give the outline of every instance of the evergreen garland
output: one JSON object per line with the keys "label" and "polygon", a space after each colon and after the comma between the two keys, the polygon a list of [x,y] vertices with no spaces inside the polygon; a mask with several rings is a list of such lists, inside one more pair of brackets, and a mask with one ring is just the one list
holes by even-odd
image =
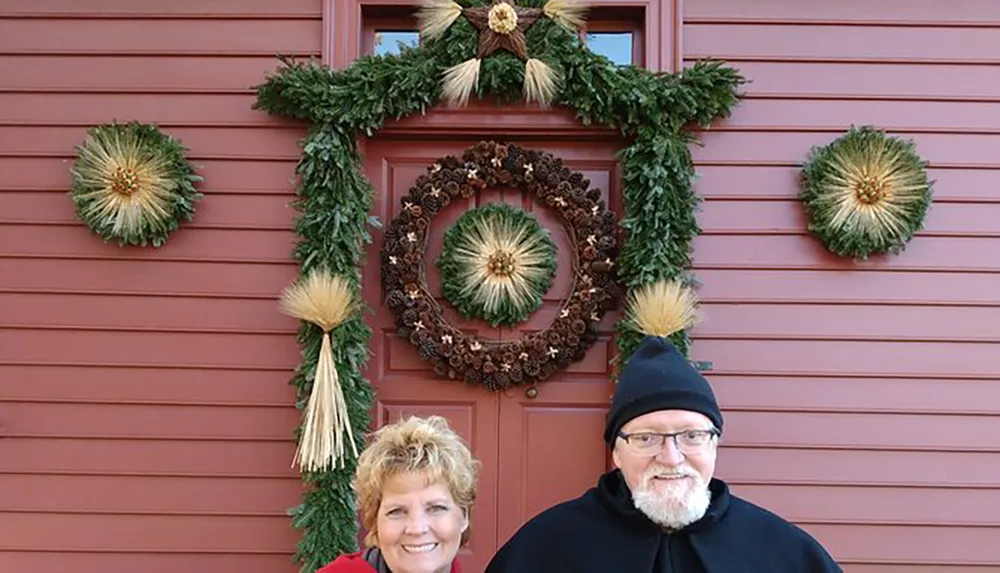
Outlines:
{"label": "evergreen garland", "polygon": [[[621,67],[587,49],[574,34],[543,17],[526,31],[530,53],[550,65],[563,80],[554,103],[575,110],[581,123],[614,126],[633,142],[621,155],[625,206],[622,223],[627,234],[617,270],[623,287],[634,288],[666,278],[682,277],[691,262],[690,243],[699,230],[693,213],[698,200],[692,190],[693,166],[688,146],[696,137],[685,129],[692,124],[705,127],[716,118],[725,117],[738,100],[738,87],[745,81],[737,71],[718,62],[698,62],[678,74],[658,74],[634,67]],[[303,64],[281,56],[279,69],[256,88],[256,108],[277,116],[307,120],[311,125],[296,172],[300,175],[295,230],[300,239],[294,253],[304,275],[320,263],[338,275],[359,278],[366,246],[370,241],[368,226],[380,224],[369,217],[375,191],[360,171],[356,136],[372,136],[386,120],[425,112],[439,100],[441,71],[462,62],[477,51],[477,32],[464,18],[460,18],[439,38],[419,48],[404,48],[399,54],[362,57],[344,70],[333,70],[312,61]],[[353,493],[349,487],[357,461],[349,459],[345,468],[303,475],[310,487],[301,505],[292,510],[294,525],[303,532],[295,557],[309,573],[358,546]],[[358,445],[369,428],[373,391],[361,372],[369,355],[370,331],[359,316],[336,330],[336,359]],[[504,102],[520,100],[525,65],[509,53],[498,52],[483,60],[475,95]],[[304,360],[294,380],[301,408],[308,396],[322,337],[320,328],[304,324],[299,335]],[[619,362],[629,356],[642,336],[622,322],[618,325]],[[685,332],[671,337],[685,352],[689,346]],[[544,0],[523,0],[521,6],[541,7]],[[485,5],[484,0],[462,0],[462,5]]]}

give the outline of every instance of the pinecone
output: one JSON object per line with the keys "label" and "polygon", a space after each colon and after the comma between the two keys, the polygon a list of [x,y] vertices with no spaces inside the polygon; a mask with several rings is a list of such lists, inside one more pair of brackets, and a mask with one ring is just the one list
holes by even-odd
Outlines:
{"label": "pinecone", "polygon": [[423,197],[422,204],[428,215],[432,217],[438,213],[444,205],[443,200],[445,196],[443,192],[439,192],[438,196],[431,195],[429,193]]}
{"label": "pinecone", "polygon": [[424,340],[419,343],[419,354],[422,360],[429,362],[437,358],[435,346],[431,340]]}
{"label": "pinecone", "polygon": [[473,385],[479,385],[483,382],[483,377],[481,373],[477,370],[473,369],[469,369],[464,372],[464,377],[467,383]]}
{"label": "pinecone", "polygon": [[520,364],[516,363],[511,366],[509,373],[508,373],[512,381],[516,384],[518,384],[524,380],[524,372]]}
{"label": "pinecone", "polygon": [[501,371],[492,375],[492,382],[496,390],[503,390],[508,388],[511,384],[510,376],[506,373]]}
{"label": "pinecone", "polygon": [[388,308],[394,313],[400,313],[405,307],[405,303],[406,295],[400,290],[391,290],[386,299]]}
{"label": "pinecone", "polygon": [[523,368],[524,374],[529,378],[534,378],[539,375],[541,370],[541,366],[539,362],[531,360],[526,362]]}
{"label": "pinecone", "polygon": [[[589,188],[589,181],[584,180],[586,182],[581,184],[581,187],[587,187],[588,189],[586,192],[586,197],[595,203],[598,203],[599,205],[602,198],[600,189],[596,188]],[[603,210],[603,204],[602,207]]]}
{"label": "pinecone", "polygon": [[439,361],[435,361],[433,368],[435,375],[439,377],[444,377],[448,376],[450,370],[447,365]]}

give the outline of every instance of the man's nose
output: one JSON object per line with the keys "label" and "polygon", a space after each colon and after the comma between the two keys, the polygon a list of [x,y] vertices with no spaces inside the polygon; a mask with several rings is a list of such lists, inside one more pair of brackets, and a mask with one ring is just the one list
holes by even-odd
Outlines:
{"label": "man's nose", "polygon": [[661,450],[656,457],[657,461],[665,465],[674,466],[679,465],[683,462],[685,458],[678,448],[673,439],[667,438]]}

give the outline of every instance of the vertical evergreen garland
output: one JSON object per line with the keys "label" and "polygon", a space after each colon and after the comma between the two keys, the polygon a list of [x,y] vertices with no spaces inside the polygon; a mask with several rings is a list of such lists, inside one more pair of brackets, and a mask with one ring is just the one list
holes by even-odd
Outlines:
{"label": "vertical evergreen garland", "polygon": [[[315,267],[327,268],[334,274],[350,278],[353,287],[360,291],[361,275],[366,244],[370,243],[369,213],[373,206],[374,190],[358,168],[359,156],[355,137],[329,124],[313,126],[304,143],[303,155],[296,169],[301,181],[295,206],[300,213],[295,222],[295,232],[300,238],[294,252],[304,277]],[[304,473],[302,478],[309,487],[300,505],[292,509],[293,526],[306,532],[299,544],[295,559],[303,564],[303,571],[314,571],[334,559],[345,550],[357,546],[356,511],[351,483],[356,467],[356,459],[350,455],[345,458],[344,467]],[[346,401],[357,447],[360,451],[369,428],[373,389],[362,373],[370,353],[369,345],[371,331],[360,314],[356,315],[332,331],[334,358]],[[302,410],[309,399],[322,340],[322,330],[313,324],[303,324],[299,333],[303,361],[293,380],[297,393],[297,407]]]}
{"label": "vertical evergreen garland", "polygon": [[[582,123],[615,126],[631,143],[621,154],[624,196],[622,225],[626,234],[618,268],[619,280],[630,289],[662,279],[681,277],[691,264],[690,243],[699,232],[694,213],[698,201],[691,188],[694,171],[689,146],[696,138],[686,129],[692,124],[706,126],[716,118],[725,117],[738,100],[737,88],[745,81],[737,71],[718,62],[699,62],[677,74],[659,74],[633,67],[620,67],[583,47],[577,36],[544,17],[526,30],[530,53],[546,62],[565,79],[555,103],[575,110]],[[439,40],[396,54],[363,57],[342,71],[280,57],[281,67],[258,86],[255,107],[277,116],[307,120],[311,126],[296,173],[300,176],[295,231],[300,238],[294,253],[304,275],[319,264],[336,274],[355,278],[354,287],[359,288],[366,246],[371,240],[368,225],[379,225],[370,215],[375,191],[361,172],[356,136],[374,134],[386,119],[426,112],[440,97],[440,72],[467,59],[477,48],[477,31],[460,17]],[[309,487],[300,505],[290,511],[294,526],[303,532],[295,558],[308,573],[357,548],[356,514],[351,483],[357,460],[349,459],[346,467],[302,476]],[[335,357],[359,449],[369,428],[373,391],[362,372],[369,356],[370,331],[360,315],[333,330]],[[524,63],[508,53],[498,52],[483,61],[476,97],[493,97],[502,102],[520,100]],[[301,409],[309,395],[323,333],[317,327],[304,324],[299,333],[303,361],[293,380]],[[630,356],[640,336],[621,323],[617,340],[620,362]],[[689,345],[685,332],[673,337],[685,353]],[[541,7],[545,0],[521,0],[520,6]],[[462,0],[464,5],[485,5],[486,0]]]}

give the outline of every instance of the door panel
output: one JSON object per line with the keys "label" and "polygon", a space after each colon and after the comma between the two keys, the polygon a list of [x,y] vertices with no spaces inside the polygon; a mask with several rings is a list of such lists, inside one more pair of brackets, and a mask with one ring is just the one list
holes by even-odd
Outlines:
{"label": "door panel", "polygon": [[[610,336],[616,316],[609,312],[601,326],[602,335],[584,359],[537,386],[537,395],[519,387],[500,394],[436,376],[407,341],[396,338],[393,317],[383,304],[379,277],[379,253],[384,235],[380,229],[374,234],[364,271],[364,297],[375,313],[368,318],[375,332],[372,342],[373,356],[368,374],[377,391],[375,425],[381,425],[403,414],[442,414],[469,442],[482,465],[477,503],[472,515],[472,540],[460,559],[467,571],[482,571],[497,548],[527,519],[554,503],[579,495],[594,483],[609,461],[601,437],[606,410],[612,389],[608,381],[609,359],[614,355]],[[454,202],[433,219],[424,263],[428,285],[453,325],[488,339],[513,339],[547,326],[571,289],[573,256],[566,228],[556,213],[514,189],[493,188],[472,199]],[[480,321],[462,319],[443,298],[435,261],[441,252],[443,235],[466,209],[488,202],[504,202],[530,210],[551,233],[559,254],[557,276],[539,311],[517,327],[495,329]],[[401,208],[401,198],[426,167],[445,154],[459,155],[479,139],[419,140],[381,136],[365,142],[366,172],[377,192],[374,212],[386,227]],[[619,141],[566,141],[517,142],[551,152],[564,159],[571,169],[582,171],[618,212],[618,175],[615,156]]]}

